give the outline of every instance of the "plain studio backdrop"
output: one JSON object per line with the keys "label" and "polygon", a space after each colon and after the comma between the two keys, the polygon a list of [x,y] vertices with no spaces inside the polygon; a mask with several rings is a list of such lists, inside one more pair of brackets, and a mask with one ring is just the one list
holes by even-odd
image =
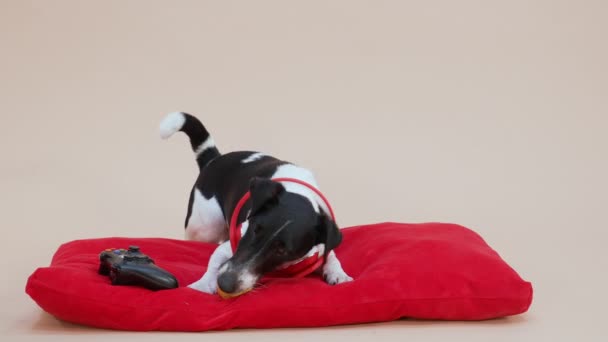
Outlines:
{"label": "plain studio backdrop", "polygon": [[513,318],[478,323],[405,321],[323,329],[225,332],[211,334],[128,334],[130,339],[150,341],[170,339],[259,340],[363,339],[496,341],[557,339],[600,342],[606,337],[607,242],[606,209],[608,185],[608,2],[600,1],[0,1],[0,198],[3,245],[0,318],[3,335],[104,340],[117,333],[64,324],[45,314],[23,293],[27,276],[38,266],[46,266],[59,244],[75,239],[114,236],[182,238],[188,194],[198,171],[185,135],[177,135],[168,141],[159,140],[158,123],[167,112],[186,111],[198,116],[209,129],[222,152],[240,149],[259,150],[311,168],[335,208],[341,227],[386,221],[415,222],[439,221],[463,224],[475,230],[536,289],[530,312]]}

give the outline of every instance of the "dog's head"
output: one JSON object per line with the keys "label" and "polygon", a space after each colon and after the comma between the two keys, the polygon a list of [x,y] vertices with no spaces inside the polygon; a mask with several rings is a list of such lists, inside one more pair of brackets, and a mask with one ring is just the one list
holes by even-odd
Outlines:
{"label": "dog's head", "polygon": [[224,264],[220,268],[218,276],[218,286],[224,293],[231,294],[241,293],[252,289],[260,278],[265,274],[279,269],[304,257],[313,247],[318,246],[326,253],[338,246],[341,242],[342,236],[335,222],[321,210],[317,211],[310,201],[304,196],[286,191],[282,184],[268,179],[254,178],[250,182],[251,208],[247,219],[243,224],[248,228],[240,241],[234,255]]}

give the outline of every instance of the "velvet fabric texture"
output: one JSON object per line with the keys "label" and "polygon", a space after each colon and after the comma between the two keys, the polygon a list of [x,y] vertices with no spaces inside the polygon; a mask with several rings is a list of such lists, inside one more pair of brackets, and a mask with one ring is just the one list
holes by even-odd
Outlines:
{"label": "velvet fabric texture", "polygon": [[[53,256],[50,266],[38,268],[27,280],[26,291],[42,309],[61,320],[102,328],[139,331],[200,331],[246,328],[309,327],[387,321],[408,318],[443,320],[483,320],[524,313],[532,302],[532,285],[521,278],[476,232],[458,225],[441,223],[407,224],[389,222],[342,229],[344,242],[335,250],[345,271],[354,278],[353,282],[330,286],[315,274],[302,278],[263,278],[261,286],[243,296],[225,300],[216,295],[202,293],[185,286],[200,278],[205,271],[208,260],[217,245],[198,242],[156,238],[131,238],[119,237],[71,241],[61,245]],[[112,286],[108,277],[98,274],[99,253],[106,248],[126,248],[130,245],[137,245],[161,267],[174,274],[180,283],[180,288],[155,292],[140,287]]]}

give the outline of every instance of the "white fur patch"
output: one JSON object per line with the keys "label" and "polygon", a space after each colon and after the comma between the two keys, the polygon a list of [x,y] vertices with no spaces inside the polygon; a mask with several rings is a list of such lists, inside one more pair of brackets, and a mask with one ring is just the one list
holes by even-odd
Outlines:
{"label": "white fur patch", "polygon": [[188,220],[186,227],[186,239],[213,243],[222,243],[228,239],[228,232],[222,211],[216,197],[206,199],[198,189],[195,189],[192,207],[192,212]]}
{"label": "white fur patch", "polygon": [[[280,166],[272,176],[272,178],[293,178],[304,181],[318,189],[319,188],[316,180],[313,174],[310,170],[291,164],[286,164]],[[324,202],[314,191],[303,185],[290,182],[283,182],[282,184],[288,192],[299,194],[307,198],[312,204],[314,209],[317,213],[320,212],[320,206],[327,215],[330,215],[329,209]]]}
{"label": "white fur patch", "polygon": [[325,244],[318,244],[311,249],[307,255],[308,256],[306,257],[311,256],[318,252],[319,254],[319,256],[323,256],[325,253]]}
{"label": "white fur patch", "polygon": [[199,145],[195,151],[195,156],[197,156],[197,157],[201,154],[206,150],[210,148],[216,147],[214,139],[210,136],[200,145]]}
{"label": "white fur patch", "polygon": [[163,139],[167,139],[182,128],[185,122],[185,115],[181,112],[175,112],[167,114],[160,124],[160,137]]}
{"label": "white fur patch", "polygon": [[245,221],[241,224],[241,237],[244,236],[247,231],[249,225],[249,221],[247,220]]}
{"label": "white fur patch", "polygon": [[260,159],[265,156],[267,156],[263,153],[258,153],[255,153],[246,158],[241,161],[241,163],[248,163],[253,162]]}
{"label": "white fur patch", "polygon": [[[228,269],[229,264],[228,263],[224,263],[219,269],[219,273],[223,273],[227,271]],[[228,243],[227,241],[226,243]]]}
{"label": "white fur patch", "polygon": [[312,256],[316,253],[318,252],[319,256],[323,256],[325,251],[325,244],[319,244],[315,246],[313,246],[313,247],[306,255],[301,258],[294,261],[288,262],[285,263],[278,267],[278,269],[284,269],[290,266],[298,263],[307,258]]}
{"label": "white fur patch", "polygon": [[255,286],[258,279],[256,276],[247,270],[246,270],[239,274],[240,285],[238,291],[238,292],[251,289]]}

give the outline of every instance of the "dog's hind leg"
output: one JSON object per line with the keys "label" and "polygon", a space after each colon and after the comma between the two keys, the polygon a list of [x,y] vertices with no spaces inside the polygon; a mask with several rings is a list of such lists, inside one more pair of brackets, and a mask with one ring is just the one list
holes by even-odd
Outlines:
{"label": "dog's hind leg", "polygon": [[206,198],[199,189],[194,188],[191,194],[190,204],[186,221],[185,235],[186,239],[211,243],[221,243],[229,239],[228,231],[223,213],[216,197]]}

